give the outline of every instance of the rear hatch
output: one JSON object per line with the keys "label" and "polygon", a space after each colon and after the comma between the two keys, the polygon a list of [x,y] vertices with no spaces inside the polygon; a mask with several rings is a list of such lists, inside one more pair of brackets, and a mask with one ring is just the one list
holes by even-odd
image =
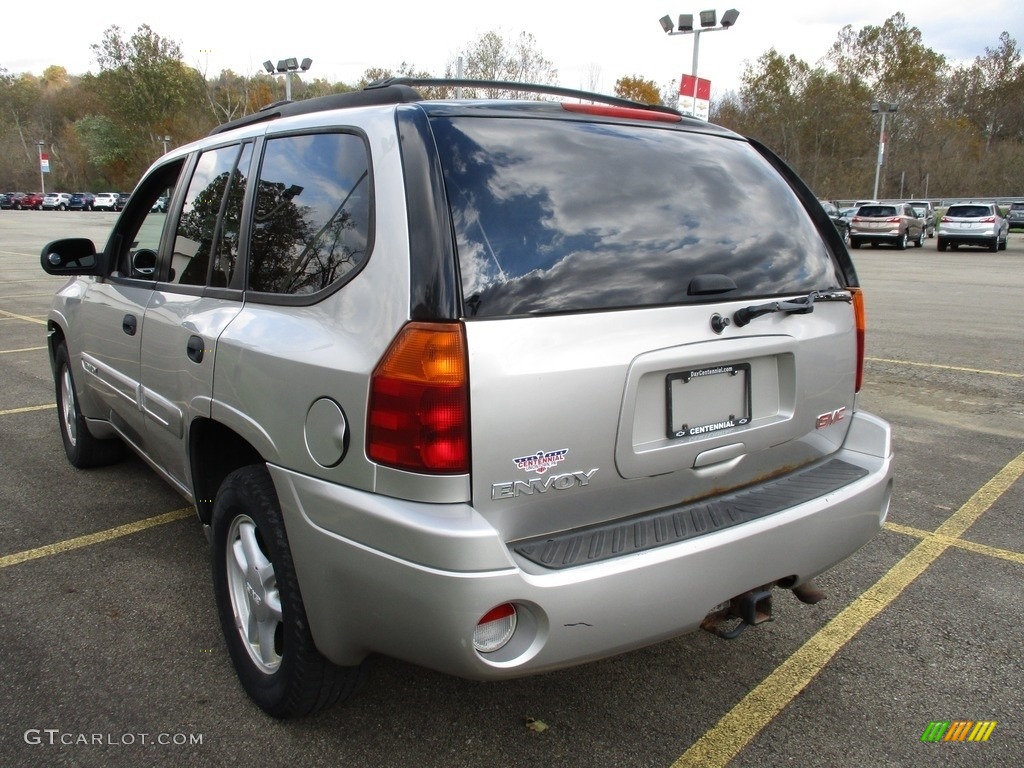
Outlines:
{"label": "rear hatch", "polygon": [[776,170],[749,144],[734,137],[653,125],[567,119],[447,116],[433,119],[457,241],[465,308],[470,377],[473,505],[510,541],[581,528],[733,492],[820,462],[840,447],[854,399],[858,337],[847,282],[806,208]]}

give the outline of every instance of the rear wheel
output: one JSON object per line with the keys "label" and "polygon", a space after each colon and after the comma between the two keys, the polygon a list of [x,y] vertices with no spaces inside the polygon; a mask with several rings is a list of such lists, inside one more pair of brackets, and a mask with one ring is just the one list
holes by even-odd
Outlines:
{"label": "rear wheel", "polygon": [[905,250],[907,247],[908,240],[906,231],[900,235],[900,236],[896,244],[897,250]]}
{"label": "rear wheel", "polygon": [[77,468],[88,468],[101,466],[116,462],[123,457],[124,445],[119,439],[98,439],[89,432],[88,425],[80,410],[66,344],[62,341],[57,347],[55,353],[55,384],[57,408],[62,440],[68,461]]}
{"label": "rear wheel", "polygon": [[942,252],[946,251],[947,247],[947,242],[943,238],[939,237],[937,240],[937,249]]}
{"label": "rear wheel", "polygon": [[997,235],[989,245],[989,252],[997,252],[999,249],[999,239]]}
{"label": "rear wheel", "polygon": [[214,591],[221,623],[232,661],[244,690],[266,713],[279,718],[307,715],[355,694],[365,677],[365,663],[355,667],[338,667],[323,657],[316,648],[308,624],[276,492],[266,468],[260,464],[238,469],[226,478],[217,494],[213,511]]}
{"label": "rear wheel", "polygon": [[919,234],[918,238],[914,242],[915,247],[919,248],[923,247],[925,239],[925,232],[923,228]]}
{"label": "rear wheel", "polygon": [[851,237],[849,241],[850,247],[854,249],[859,249],[861,246],[861,241],[855,238]]}

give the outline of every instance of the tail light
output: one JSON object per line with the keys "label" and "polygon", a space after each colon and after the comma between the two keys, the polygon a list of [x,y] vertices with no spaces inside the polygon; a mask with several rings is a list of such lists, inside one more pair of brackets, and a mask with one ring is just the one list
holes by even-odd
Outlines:
{"label": "tail light", "polygon": [[862,386],[865,354],[865,341],[866,317],[863,293],[860,288],[849,288],[852,298],[856,328],[856,350],[857,358],[855,384],[855,392],[859,392]]}
{"label": "tail light", "polygon": [[889,223],[898,223],[901,221],[900,217],[891,217],[886,220]]}
{"label": "tail light", "polygon": [[468,368],[464,330],[460,324],[414,323],[406,325],[392,343],[372,374],[367,422],[367,455],[375,462],[398,469],[437,474],[463,474],[469,471],[469,421]]}

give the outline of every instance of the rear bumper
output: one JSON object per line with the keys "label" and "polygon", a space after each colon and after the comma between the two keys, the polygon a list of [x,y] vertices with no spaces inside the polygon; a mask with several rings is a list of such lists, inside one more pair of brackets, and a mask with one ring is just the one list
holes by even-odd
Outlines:
{"label": "rear bumper", "polygon": [[[414,504],[337,486],[276,467],[270,467],[280,497],[290,543],[313,636],[321,652],[340,665],[354,664],[370,653],[381,653],[459,676],[482,680],[509,678],[562,667],[619,653],[692,631],[714,606],[757,586],[790,577],[802,583],[848,557],[877,533],[887,513],[892,483],[892,454],[888,424],[866,413],[855,414],[844,448],[834,457],[866,469],[864,477],[830,493],[765,517],[695,538],[588,565],[549,571],[520,562],[471,506]],[[520,626],[509,645],[486,657],[472,649],[472,633],[481,615],[505,601],[517,604]]]}

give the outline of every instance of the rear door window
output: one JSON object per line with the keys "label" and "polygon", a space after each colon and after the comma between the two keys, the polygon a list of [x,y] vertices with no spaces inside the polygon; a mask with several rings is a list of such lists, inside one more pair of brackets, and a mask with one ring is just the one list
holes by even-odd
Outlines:
{"label": "rear door window", "polygon": [[736,284],[726,298],[768,296],[839,287],[838,273],[805,209],[779,174],[745,141],[679,131],[608,123],[518,118],[437,117],[431,122],[440,153],[456,237],[467,314],[480,317],[653,306],[723,299],[691,290],[695,277],[724,275]]}

